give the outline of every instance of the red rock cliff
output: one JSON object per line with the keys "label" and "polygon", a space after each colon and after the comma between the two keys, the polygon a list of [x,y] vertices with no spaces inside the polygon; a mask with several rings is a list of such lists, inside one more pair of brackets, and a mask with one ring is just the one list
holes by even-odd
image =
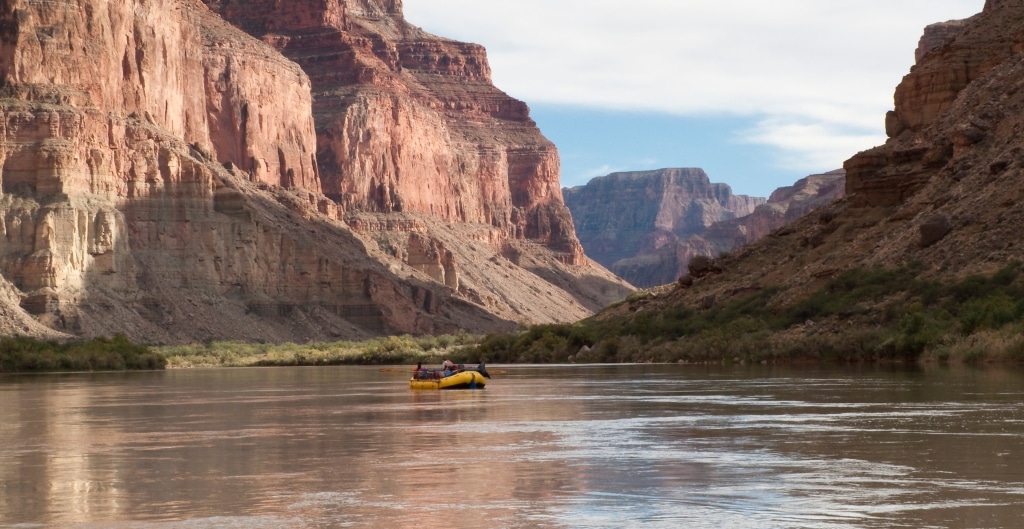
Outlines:
{"label": "red rock cliff", "polygon": [[350,211],[424,213],[447,222],[485,224],[499,228],[507,238],[536,240],[562,253],[567,262],[583,263],[582,252],[559,186],[559,161],[555,147],[540,134],[525,105],[493,87],[484,47],[434,37],[405,22],[400,1],[305,0],[286,4],[268,0],[205,0],[210,7],[241,28],[275,46],[302,66],[312,80],[318,139],[318,159],[324,192]]}
{"label": "red rock cliff", "polygon": [[[728,185],[711,183],[704,170],[691,168],[617,173],[593,179],[586,185],[565,190],[566,199],[578,224],[578,232],[587,254],[592,258],[610,268],[618,261],[642,254],[652,254],[662,247],[669,246],[692,235],[703,232],[714,223],[748,215],[758,206],[765,203],[765,199],[733,194]],[[635,284],[647,284],[644,279]]]}
{"label": "red rock cliff", "polygon": [[633,285],[644,288],[671,283],[684,274],[691,259],[697,255],[715,256],[758,240],[775,230],[843,196],[844,174],[842,170],[807,177],[790,186],[777,189],[769,199],[732,195],[726,184],[712,184],[701,169],[676,170],[617,174],[594,180],[586,186],[566,190],[566,198],[580,227],[580,236],[588,252],[594,247],[597,256],[613,259],[605,265]]}
{"label": "red rock cliff", "polygon": [[[964,89],[1024,50],[1024,32],[1018,19],[1021,6],[1018,0],[988,0],[982,13],[964,22],[961,28],[948,32],[937,46],[933,41],[928,53],[919,53],[919,61],[903,79],[895,91],[895,109],[886,116],[886,133],[891,139],[885,145],[860,153],[846,162],[847,175],[847,193],[855,205],[889,205],[901,203],[920,189],[934,172],[946,166],[954,157],[956,148],[978,143],[987,127],[986,120],[976,115],[974,124],[964,123],[957,134],[942,134],[935,130],[941,120],[955,104]],[[925,47],[930,34],[926,30]]]}
{"label": "red rock cliff", "polygon": [[[581,317],[627,290],[598,267],[566,267],[562,261],[517,259],[519,267],[497,254],[520,255],[527,241],[493,235],[535,229],[539,241],[576,241],[558,234],[572,225],[558,223],[556,199],[547,239],[541,229],[545,202],[530,191],[518,202],[507,183],[508,225],[455,228],[426,213],[340,213],[337,205],[322,194],[309,76],[275,49],[228,24],[197,0],[164,0],[63,3],[16,0],[0,3],[0,260],[0,331],[39,335],[61,333],[89,336],[122,332],[149,343],[214,339],[307,340],[380,334],[498,330],[525,323]],[[400,13],[400,4],[367,2],[318,11],[323,19],[384,18]],[[356,100],[380,98],[408,106],[400,95],[385,96],[386,72],[356,67],[334,71],[339,77],[377,79],[383,84],[350,93]],[[529,166],[507,146],[493,149],[513,167]],[[387,57],[384,41],[358,36],[374,52]],[[359,151],[357,165],[374,166],[380,153]],[[391,189],[376,196],[393,198],[391,207],[412,199]],[[373,143],[380,129],[360,128],[359,137]],[[312,20],[308,28],[321,28],[324,20]],[[357,55],[341,48],[337,57]]]}
{"label": "red rock cliff", "polygon": [[[242,34],[213,15],[200,3],[169,0],[74,5],[13,1],[0,6],[0,152],[3,222],[0,229],[6,239],[0,255],[2,274],[27,294],[23,304],[29,311],[56,318],[61,306],[78,302],[89,284],[124,292],[136,289],[136,263],[128,245],[129,238],[175,237],[175,233],[152,233],[154,221],[180,212],[135,209],[128,213],[120,206],[212,193],[216,185],[207,156],[242,169],[249,179],[271,184],[317,188],[313,121],[307,112],[284,114],[280,108],[309,108],[308,79],[300,69],[260,42],[237,38]],[[253,82],[254,76],[272,71],[268,82]]]}
{"label": "red rock cliff", "polygon": [[[124,120],[138,120],[217,155],[218,161],[234,163],[258,181],[315,189],[319,187],[314,156],[315,141],[312,118],[304,111],[281,114],[281,108],[309,108],[308,79],[300,69],[260,43],[238,39],[238,31],[218,20],[197,2],[173,0],[98,3],[89,2],[61,9],[48,4],[15,0],[3,3],[3,60],[0,64],[0,81],[7,99],[76,109],[73,116],[55,108],[42,135],[72,143],[48,147],[53,174],[48,178],[21,177],[44,193],[88,188],[89,180],[98,181],[111,165],[129,163],[115,158],[124,155]],[[5,164],[31,164],[25,157],[39,159],[30,149],[7,153]],[[5,186],[15,185],[20,176],[5,165]],[[133,189],[113,190],[114,195],[135,192],[135,184],[127,185]],[[111,115],[96,115],[89,112],[116,111]],[[27,117],[8,112],[9,120]]]}
{"label": "red rock cliff", "polygon": [[967,24],[969,20],[952,20],[944,22],[932,24],[926,27],[923,34],[919,40],[918,48],[915,51],[915,62],[921,62],[925,55],[929,52],[939,47],[959,33]]}

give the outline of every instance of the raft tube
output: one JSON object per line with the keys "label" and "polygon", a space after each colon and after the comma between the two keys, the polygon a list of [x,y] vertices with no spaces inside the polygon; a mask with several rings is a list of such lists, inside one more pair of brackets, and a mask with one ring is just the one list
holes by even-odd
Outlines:
{"label": "raft tube", "polygon": [[461,371],[445,377],[439,378],[414,378],[410,379],[410,389],[417,389],[434,390],[437,389],[483,389],[486,384],[486,378],[480,373],[476,371]]}

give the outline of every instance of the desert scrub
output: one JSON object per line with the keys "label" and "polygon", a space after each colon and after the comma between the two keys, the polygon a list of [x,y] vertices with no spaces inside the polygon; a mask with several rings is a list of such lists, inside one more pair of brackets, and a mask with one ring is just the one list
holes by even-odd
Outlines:
{"label": "desert scrub", "polygon": [[894,269],[854,269],[845,271],[803,299],[784,307],[773,302],[780,290],[772,287],[717,303],[705,310],[697,306],[674,305],[655,310],[644,309],[614,318],[597,316],[571,325],[538,325],[514,334],[487,336],[476,348],[476,356],[491,362],[731,362],[913,362],[927,360],[974,362],[985,361],[1024,362],[1024,340],[1015,337],[1024,331],[1024,287],[1020,279],[1021,263],[1011,263],[991,276],[976,275],[950,282],[917,279],[924,268],[917,263]]}
{"label": "desert scrub", "polygon": [[422,337],[402,336],[391,336],[359,342],[346,341],[299,344],[294,343],[264,344],[232,341],[160,347],[156,349],[167,357],[169,368],[205,367],[299,366],[334,365],[377,365],[440,361],[442,356],[454,356],[458,348],[479,342],[479,337],[466,334]]}
{"label": "desert scrub", "polygon": [[0,337],[0,372],[5,373],[96,371],[153,370],[163,369],[167,363],[164,357],[146,346],[132,343],[123,335],[118,334],[111,338],[95,338],[90,340],[64,343],[40,340],[23,336]]}
{"label": "desert scrub", "polygon": [[925,360],[941,363],[960,364],[1001,363],[1024,363],[1024,329],[1019,325],[1008,329],[994,330],[983,330],[967,336],[958,335],[950,337],[942,346],[937,348],[926,356]]}

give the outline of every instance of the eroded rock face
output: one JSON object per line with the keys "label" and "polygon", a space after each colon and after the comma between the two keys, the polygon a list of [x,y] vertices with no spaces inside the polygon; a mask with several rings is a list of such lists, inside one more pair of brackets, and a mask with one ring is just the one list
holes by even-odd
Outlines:
{"label": "eroded rock face", "polygon": [[[385,333],[483,332],[511,328],[516,323],[580,318],[628,291],[600,267],[565,266],[564,252],[537,252],[537,268],[549,274],[544,278],[521,267],[509,271],[500,265],[513,231],[556,246],[572,228],[557,222],[557,202],[528,192],[519,202],[507,197],[509,223],[475,224],[458,233],[429,212],[387,213],[347,210],[322,193],[309,76],[274,48],[236,29],[195,0],[125,0],[79,5],[15,0],[0,5],[0,251],[0,332],[94,336],[122,332],[142,342],[169,343],[231,338],[274,341],[364,337]],[[400,13],[401,2],[366,2],[318,11],[320,18],[389,17]],[[352,163],[371,167],[378,152],[369,152]],[[525,167],[538,158],[499,155]],[[393,243],[406,249],[399,256],[381,250]],[[336,70],[337,75],[364,75],[364,69]],[[556,220],[544,223],[546,207],[554,208]],[[494,258],[494,266],[461,265]],[[369,127],[358,134],[370,137],[379,131]],[[290,24],[307,16],[296,11]],[[512,193],[511,185],[493,191]]]}
{"label": "eroded rock face", "polygon": [[687,265],[698,256],[713,257],[726,252],[730,252],[761,239],[785,225],[833,202],[843,197],[845,172],[838,170],[828,173],[809,176],[798,181],[794,185],[777,189],[766,202],[758,205],[749,214],[714,222],[685,237],[677,238],[665,237],[662,243],[642,248],[637,255],[621,259],[611,264],[611,270],[631,283],[640,287],[650,287],[670,283],[687,273]]}
{"label": "eroded rock face", "polygon": [[609,267],[619,260],[650,252],[668,244],[701,232],[716,222],[747,215],[760,205],[765,203],[765,199],[734,195],[727,184],[712,184],[703,170],[691,168],[617,173],[593,179],[585,185],[564,190],[565,197],[576,221],[577,233],[589,257]]}
{"label": "eroded rock face", "polygon": [[712,184],[706,173],[699,169],[669,169],[628,173],[618,173],[595,179],[584,186],[565,189],[565,199],[577,223],[580,237],[589,256],[637,286],[652,286],[671,282],[686,271],[686,264],[696,255],[713,256],[771,231],[743,224],[752,214],[763,213],[756,219],[785,217],[785,206],[767,203],[758,197],[734,195],[727,184]]}
{"label": "eroded rock face", "polygon": [[926,27],[923,34],[920,39],[918,47],[915,51],[915,62],[921,62],[925,55],[929,52],[939,47],[959,33],[967,24],[968,20],[953,20],[932,24]]}
{"label": "eroded rock face", "polygon": [[[308,80],[301,70],[262,43],[236,39],[242,34],[219,20],[198,3],[170,1],[107,3],[82,7],[14,1],[3,4],[0,64],[0,188],[6,240],[0,255],[0,271],[24,292],[23,307],[49,324],[72,330],[79,324],[65,313],[95,286],[123,293],[136,289],[135,264],[129,242],[138,226],[122,205],[174,197],[199,198],[214,186],[208,159],[196,159],[192,153],[215,153],[218,160],[244,169],[248,179],[279,185],[319,187],[313,155],[316,138],[309,113],[286,114],[270,102],[309,108]],[[274,73],[262,86],[250,79],[260,72]]]}
{"label": "eroded rock face", "polygon": [[405,261],[411,266],[425,273],[438,282],[446,285],[454,290],[458,290],[459,286],[458,268],[456,264],[456,259],[453,253],[445,248],[444,244],[434,239],[415,233],[410,234],[408,245],[408,254]]}
{"label": "eroded rock face", "polygon": [[991,116],[975,115],[958,124],[956,130],[940,134],[933,130],[953,107],[966,87],[987,76],[995,69],[1018,55],[1024,48],[1024,29],[1020,22],[1021,3],[1014,1],[988,1],[983,13],[964,21],[961,29],[953,31],[935,48],[920,55],[919,61],[897,87],[895,95],[895,109],[886,118],[886,131],[891,139],[886,144],[859,154],[846,162],[845,167],[848,172],[847,193],[855,206],[900,204],[922,188],[933,173],[941,169],[955,159],[963,149],[981,141],[990,126]]}
{"label": "eroded rock face", "polygon": [[[315,140],[312,118],[302,110],[310,107],[309,80],[297,67],[266,46],[241,36],[240,32],[219,20],[201,5],[187,0],[112,2],[78,7],[15,1],[4,3],[3,61],[0,68],[6,105],[20,105],[6,112],[7,135],[31,136],[29,147],[5,149],[4,187],[28,184],[43,194],[89,190],[90,179],[102,187],[103,173],[130,163],[120,146],[126,143],[126,120],[136,120],[216,155],[219,162],[230,162],[248,172],[254,181],[319,189],[314,156]],[[20,171],[29,164],[24,157],[38,158],[43,155],[55,173],[41,180]],[[43,116],[42,105],[52,105],[48,116]],[[102,190],[124,195],[127,190]],[[30,118],[19,111],[35,112]],[[27,134],[26,125],[35,129]]]}
{"label": "eroded rock face", "polygon": [[583,254],[559,188],[559,161],[555,147],[540,134],[525,105],[493,87],[484,47],[438,38],[408,24],[402,17],[401,2],[323,0],[282,3],[265,0],[205,0],[210,7],[235,24],[276,47],[303,67],[312,80],[318,137],[318,159],[324,192],[348,211],[424,213],[447,222],[491,225],[503,231],[509,240],[535,240],[563,254],[565,262],[584,264]]}
{"label": "eroded rock face", "polygon": [[940,241],[949,234],[953,227],[949,218],[943,214],[935,214],[923,222],[920,227],[920,232],[921,236],[920,245],[925,248],[933,245]]}

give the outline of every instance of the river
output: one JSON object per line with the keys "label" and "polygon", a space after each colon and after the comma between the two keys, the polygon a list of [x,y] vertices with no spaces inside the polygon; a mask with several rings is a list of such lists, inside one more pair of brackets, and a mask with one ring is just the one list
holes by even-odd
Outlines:
{"label": "river", "polygon": [[438,392],[408,390],[406,368],[352,367],[183,370],[161,372],[0,377],[0,527],[123,528],[581,528],[1019,528],[1024,515],[1024,372],[1014,369],[941,369],[630,366],[490,366],[493,377],[485,390]]}

